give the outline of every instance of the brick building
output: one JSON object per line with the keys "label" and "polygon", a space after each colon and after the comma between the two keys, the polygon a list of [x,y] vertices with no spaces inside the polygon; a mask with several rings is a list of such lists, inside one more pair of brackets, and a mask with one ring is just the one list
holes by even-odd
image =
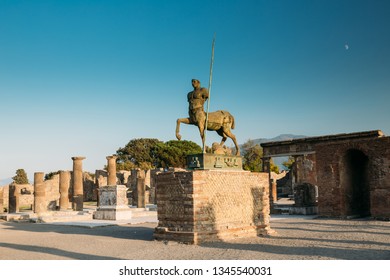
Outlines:
{"label": "brick building", "polygon": [[390,219],[390,137],[386,137],[380,130],[363,132],[322,136],[266,143],[261,144],[264,157],[263,162],[265,170],[269,170],[269,159],[273,157],[288,156],[294,156],[296,165],[295,180],[295,185],[310,184],[318,187],[318,210],[320,216],[343,217],[357,217],[370,216],[381,219]]}

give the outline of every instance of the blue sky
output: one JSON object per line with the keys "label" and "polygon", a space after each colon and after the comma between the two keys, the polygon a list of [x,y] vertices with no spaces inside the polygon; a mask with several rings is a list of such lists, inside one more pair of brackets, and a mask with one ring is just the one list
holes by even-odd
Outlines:
{"label": "blue sky", "polygon": [[[216,33],[215,54],[210,110],[226,109],[237,119],[235,133],[239,143],[256,138],[270,138],[285,133],[313,136],[380,129],[390,135],[390,16],[390,0],[329,0],[263,1],[259,0],[217,1],[85,1],[35,1],[1,0],[0,6],[0,178],[12,177],[18,168],[24,168],[32,179],[33,172],[46,172],[72,168],[71,156],[85,156],[84,169],[93,172],[106,164],[105,158],[134,138],[157,138],[163,141],[174,139],[175,122],[177,118],[187,116],[186,94],[192,89],[190,80],[197,77],[206,88],[208,84],[212,37]],[[200,143],[197,127],[181,126],[182,138]],[[220,140],[214,133],[208,133],[208,144]]]}

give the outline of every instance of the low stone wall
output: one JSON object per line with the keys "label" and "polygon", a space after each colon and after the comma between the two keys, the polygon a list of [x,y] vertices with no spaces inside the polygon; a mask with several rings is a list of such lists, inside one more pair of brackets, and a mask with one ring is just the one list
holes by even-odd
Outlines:
{"label": "low stone wall", "polygon": [[59,176],[60,175],[56,174],[49,180],[44,181],[45,189],[45,195],[47,203],[47,210],[56,210],[59,205],[59,200],[60,196],[59,189]]}
{"label": "low stone wall", "polygon": [[158,240],[170,240],[192,244],[215,241],[223,241],[241,237],[251,237],[271,233],[269,221],[269,179],[267,173],[255,173],[244,171],[200,170],[193,171],[165,172],[157,175],[157,199],[159,224],[155,230],[154,237]]}
{"label": "low stone wall", "polygon": [[21,208],[32,208],[34,203],[33,188],[33,186],[28,184],[10,184],[9,187],[8,208],[8,212],[11,213],[19,212]]}

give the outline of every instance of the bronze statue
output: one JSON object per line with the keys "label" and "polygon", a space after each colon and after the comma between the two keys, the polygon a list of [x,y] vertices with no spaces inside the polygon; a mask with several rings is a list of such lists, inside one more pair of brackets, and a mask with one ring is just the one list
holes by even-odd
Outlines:
{"label": "bronze statue", "polygon": [[[192,85],[194,90],[188,93],[187,97],[189,104],[189,117],[177,119],[176,134],[177,139],[181,141],[180,128],[180,123],[189,124],[198,126],[203,145],[204,146],[205,139],[206,117],[206,113],[204,110],[204,104],[208,98],[209,94],[207,89],[201,87],[199,80],[192,79]],[[239,147],[236,140],[235,135],[231,131],[235,126],[234,122],[234,118],[229,112],[220,110],[221,111],[212,112],[208,114],[207,130],[212,131],[216,131],[222,138],[220,145],[223,146],[228,137],[231,138],[235,145],[236,151],[236,155],[240,155]]]}

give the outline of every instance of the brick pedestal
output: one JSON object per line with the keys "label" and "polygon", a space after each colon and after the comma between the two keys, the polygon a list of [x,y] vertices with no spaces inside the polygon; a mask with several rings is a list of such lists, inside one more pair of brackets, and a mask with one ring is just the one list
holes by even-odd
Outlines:
{"label": "brick pedestal", "polygon": [[267,173],[253,173],[245,171],[201,170],[193,171],[167,172],[157,175],[157,199],[159,224],[154,233],[154,238],[158,240],[169,240],[191,244],[215,241],[221,241],[242,237],[252,237],[273,232],[269,225],[269,179]]}

